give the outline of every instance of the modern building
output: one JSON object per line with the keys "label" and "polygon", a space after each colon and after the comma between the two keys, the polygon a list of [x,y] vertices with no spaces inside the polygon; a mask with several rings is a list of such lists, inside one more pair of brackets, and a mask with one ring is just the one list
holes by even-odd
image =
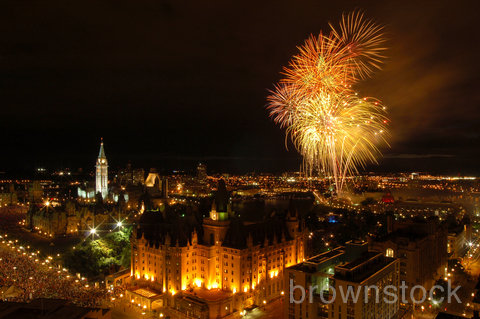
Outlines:
{"label": "modern building", "polygon": [[[410,289],[416,285],[421,285],[428,290],[432,287],[437,279],[443,278],[447,275],[446,271],[447,263],[447,228],[445,224],[440,224],[437,217],[411,219],[404,221],[395,221],[392,215],[388,217],[388,234],[384,236],[378,237],[368,236],[369,250],[383,253],[387,257],[399,258],[400,262],[400,282],[404,281],[409,288],[405,292],[405,300],[410,300]],[[421,290],[415,290],[415,297],[417,301],[422,297],[417,295]]]}
{"label": "modern building", "polygon": [[132,170],[132,166],[131,163],[128,163],[125,168],[122,168],[118,169],[117,174],[115,180],[116,184],[124,186],[134,185],[133,186],[143,185],[145,182],[145,172],[143,168],[133,168]]}
{"label": "modern building", "polygon": [[108,187],[108,162],[105,153],[103,143],[103,139],[102,139],[99,153],[96,164],[95,182],[95,193],[100,193],[103,199],[107,198],[109,192]]}
{"label": "modern building", "polygon": [[454,215],[449,215],[446,220],[448,227],[447,252],[449,259],[455,259],[464,256],[472,244],[472,226],[469,215],[465,214],[462,220],[457,220]]}
{"label": "modern building", "polygon": [[436,216],[445,219],[448,214],[458,214],[461,210],[461,205],[447,201],[426,201],[410,198],[403,201],[397,201],[393,204],[394,212],[399,215],[409,217],[420,216],[424,216],[429,217]]}
{"label": "modern building", "polygon": [[165,175],[163,177],[158,174],[156,168],[151,168],[149,173],[145,182],[145,188],[149,195],[152,206],[158,207],[162,206],[168,198],[168,180]]}
{"label": "modern building", "polygon": [[[395,258],[385,257],[382,253],[374,252],[368,252],[348,263],[335,267],[335,272],[332,285],[336,290],[340,292],[340,298],[337,297],[333,303],[333,309],[330,309],[331,318],[345,318],[349,319],[358,318],[372,318],[383,319],[398,318],[400,299],[397,292],[400,286],[399,265],[399,259]],[[346,300],[341,299],[341,291],[348,291],[349,288],[353,288],[352,291],[356,292],[361,291],[356,302],[353,297]],[[397,296],[388,295],[387,293],[395,293]],[[390,285],[390,290],[385,288]]]}
{"label": "modern building", "polygon": [[118,169],[117,174],[115,180],[116,183],[120,185],[125,186],[133,183],[133,173],[132,166],[129,162],[124,169],[122,168]]}
{"label": "modern building", "polygon": [[181,316],[192,315],[203,318],[218,318],[240,312],[254,304],[260,304],[281,296],[284,289],[283,277],[285,268],[304,261],[305,245],[308,232],[292,204],[285,218],[274,218],[245,224],[231,209],[224,181],[220,180],[216,197],[209,215],[206,219],[191,209],[184,214],[172,214],[167,211],[145,211],[139,223],[140,227],[134,230],[131,241],[132,249],[132,275],[136,284],[149,293],[142,297],[142,293],[136,293],[135,297],[148,307],[152,302],[149,298],[154,292],[162,297],[154,301],[176,310]]}
{"label": "modern building", "polygon": [[143,168],[136,168],[134,169],[133,170],[133,185],[137,186],[138,185],[144,185],[145,183],[145,172]]}
{"label": "modern building", "polygon": [[207,166],[204,164],[199,164],[197,167],[197,182],[200,184],[206,184],[207,180]]}
{"label": "modern building", "polygon": [[399,259],[386,257],[381,252],[368,252],[368,244],[364,242],[351,242],[346,243],[345,247],[340,247],[308,259],[302,263],[289,267],[285,271],[284,281],[285,288],[284,319],[309,318],[344,318],[349,319],[360,318],[395,318],[399,310],[399,298],[395,301],[392,297],[385,294],[384,288],[390,285],[399,289]]}

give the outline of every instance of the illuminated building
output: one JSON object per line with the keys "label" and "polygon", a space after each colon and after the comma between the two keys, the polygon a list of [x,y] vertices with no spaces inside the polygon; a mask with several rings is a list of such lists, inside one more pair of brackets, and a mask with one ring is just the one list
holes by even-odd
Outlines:
{"label": "illuminated building", "polygon": [[117,171],[117,174],[115,180],[116,183],[123,186],[131,185],[136,186],[145,184],[145,172],[143,168],[136,168],[132,169],[132,164],[128,163],[125,168],[122,168]]}
{"label": "illuminated building", "polygon": [[108,164],[104,149],[103,142],[103,138],[102,140],[99,153],[96,164],[95,185],[95,192],[101,194],[104,200],[108,197]]}
{"label": "illuminated building", "polygon": [[208,217],[203,218],[191,209],[183,216],[179,215],[172,216],[165,212],[145,210],[141,218],[139,228],[134,230],[131,241],[132,249],[132,275],[139,285],[147,285],[153,290],[163,294],[163,305],[174,308],[185,314],[210,318],[222,317],[255,304],[262,304],[280,296],[284,288],[283,283],[284,268],[303,261],[306,239],[308,232],[293,205],[290,206],[286,217],[282,218],[275,217],[257,222],[245,223],[231,210],[224,182],[220,180],[216,197]]}
{"label": "illuminated building", "polygon": [[91,183],[87,183],[87,185],[83,185],[78,186],[77,190],[78,198],[85,200],[89,200],[93,201],[95,197],[95,191],[93,187],[88,185]]}
{"label": "illuminated building", "polygon": [[45,204],[32,204],[29,209],[26,216],[26,228],[31,229],[47,237],[55,237],[61,235],[77,235],[79,230],[80,218],[77,218],[75,204],[72,202],[67,203],[65,207],[57,206],[55,207],[48,202]]}
{"label": "illuminated building", "polygon": [[81,233],[90,234],[90,229],[95,228],[102,230],[110,230],[116,226],[117,218],[121,220],[127,216],[128,212],[122,209],[120,215],[118,212],[118,205],[109,204],[95,205],[84,205],[71,201],[59,205],[48,202],[41,204],[31,204],[26,216],[26,228],[38,233],[43,236],[52,237],[63,235],[76,235]]}
{"label": "illuminated building", "polygon": [[448,226],[448,233],[447,252],[450,259],[455,259],[459,257],[463,257],[467,251],[470,247],[472,239],[472,226],[469,215],[465,213],[461,221],[456,219],[454,215],[448,215],[445,222],[446,222]]}
{"label": "illuminated building", "polygon": [[[376,318],[394,318],[399,309],[399,300],[391,303],[384,300],[383,288],[388,285],[399,287],[399,258],[389,258],[378,252],[369,252],[367,242],[348,242],[344,247],[340,247],[308,259],[302,263],[289,267],[285,271],[285,302],[283,303],[285,319],[308,318],[345,318],[349,319]],[[346,297],[348,288],[353,289],[354,295],[347,299],[342,298],[342,291]],[[378,303],[372,290],[372,285],[379,288]],[[302,291],[301,286],[306,295],[302,302]],[[359,296],[356,302],[351,298],[355,295]],[[335,295],[332,291],[328,286],[335,288]],[[294,299],[290,301],[290,289]]]}
{"label": "illuminated building", "polygon": [[205,184],[207,181],[207,166],[204,164],[199,164],[197,167],[197,182],[201,184]]}
{"label": "illuminated building", "polygon": [[42,200],[43,193],[43,189],[40,183],[40,181],[36,180],[32,182],[31,185],[28,190],[29,198],[30,202],[41,202]]}
{"label": "illuminated building", "polygon": [[157,173],[156,168],[151,168],[146,180],[145,183],[146,188],[153,197],[157,197],[168,198],[168,181],[165,176],[163,178]]}
{"label": "illuminated building", "polygon": [[128,163],[125,168],[122,168],[117,171],[117,173],[115,181],[116,183],[124,186],[133,183],[133,172],[132,167],[130,163]]}
{"label": "illuminated building", "polygon": [[458,214],[461,210],[461,205],[447,201],[438,202],[430,201],[423,201],[411,198],[409,198],[403,201],[396,201],[393,206],[393,210],[398,214],[409,217],[417,216],[438,216],[443,219],[449,214]]}
{"label": "illuminated building", "polygon": [[[394,221],[393,217],[389,216],[388,221],[388,234],[379,238],[369,237],[369,250],[380,252],[386,256],[400,259],[400,282],[405,281],[407,286],[411,288],[416,285],[421,285],[428,290],[434,285],[437,279],[442,279],[446,276],[447,258],[447,229],[446,225],[440,223],[436,217],[423,218],[416,220],[411,219],[404,221]],[[410,289],[407,289],[405,296],[406,301],[410,299]],[[422,296],[416,295],[417,300]],[[417,289],[415,293],[421,293]]]}
{"label": "illuminated building", "polygon": [[133,171],[133,185],[140,185],[138,184],[144,185],[145,183],[145,172],[143,168],[135,168]]}
{"label": "illuminated building", "polygon": [[14,185],[12,184],[11,184],[8,192],[2,190],[0,193],[0,206],[15,205],[19,204],[18,203],[18,198],[16,193],[14,189]]}

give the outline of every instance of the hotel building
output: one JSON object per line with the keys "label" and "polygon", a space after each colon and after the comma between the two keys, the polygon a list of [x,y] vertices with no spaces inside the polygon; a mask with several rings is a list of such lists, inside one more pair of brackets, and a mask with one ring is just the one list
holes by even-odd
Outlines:
{"label": "hotel building", "polygon": [[131,240],[132,254],[132,265],[131,270],[136,288],[130,289],[129,296],[134,296],[134,302],[151,306],[147,297],[135,293],[136,289],[146,289],[162,296],[157,302],[172,309],[180,315],[191,315],[202,318],[220,318],[241,311],[255,304],[259,305],[281,296],[284,289],[284,272],[287,267],[304,261],[306,239],[308,232],[294,207],[292,200],[285,218],[274,217],[257,222],[245,223],[232,212],[224,181],[220,180],[217,194],[208,217],[204,218],[191,210],[182,216],[177,214],[173,217],[164,211],[144,211],[139,227],[135,229]]}

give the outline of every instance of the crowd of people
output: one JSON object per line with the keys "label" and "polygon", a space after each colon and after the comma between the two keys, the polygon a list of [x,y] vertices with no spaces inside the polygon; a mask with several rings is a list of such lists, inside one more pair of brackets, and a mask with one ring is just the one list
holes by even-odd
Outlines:
{"label": "crowd of people", "polygon": [[103,299],[110,297],[107,291],[93,286],[89,286],[84,280],[71,275],[66,271],[54,266],[49,258],[42,258],[35,252],[29,252],[23,247],[21,248],[17,246],[13,249],[9,246],[0,242],[0,286],[5,286],[9,287],[13,285],[21,290],[18,296],[8,299],[11,301],[26,302],[29,298],[52,298],[68,300],[74,304],[79,306],[94,307],[99,307]]}
{"label": "crowd of people", "polygon": [[0,229],[4,230],[8,230],[16,227],[20,227],[24,221],[26,217],[27,208],[23,206],[8,206],[0,207]]}

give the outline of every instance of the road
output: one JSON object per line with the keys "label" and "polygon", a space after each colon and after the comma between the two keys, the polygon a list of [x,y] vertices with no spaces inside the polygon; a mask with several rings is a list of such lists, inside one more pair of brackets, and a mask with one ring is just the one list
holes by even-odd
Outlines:
{"label": "road", "polygon": [[[464,315],[466,317],[473,317],[473,312],[470,304],[473,298],[472,293],[477,282],[477,279],[480,274],[480,248],[479,239],[475,238],[472,242],[472,245],[466,254],[463,263],[453,269],[448,269],[452,282],[456,282],[461,287],[456,291],[460,301],[459,303],[455,298],[452,298],[451,303],[445,301],[439,308],[439,310],[460,315]],[[466,269],[463,273],[460,268],[462,266]],[[455,288],[457,287],[452,287],[452,292]]]}
{"label": "road", "polygon": [[241,317],[246,319],[267,318],[283,318],[283,305],[281,300],[279,299],[269,303],[265,306],[265,308],[262,306],[254,309],[248,313],[243,317]]}

